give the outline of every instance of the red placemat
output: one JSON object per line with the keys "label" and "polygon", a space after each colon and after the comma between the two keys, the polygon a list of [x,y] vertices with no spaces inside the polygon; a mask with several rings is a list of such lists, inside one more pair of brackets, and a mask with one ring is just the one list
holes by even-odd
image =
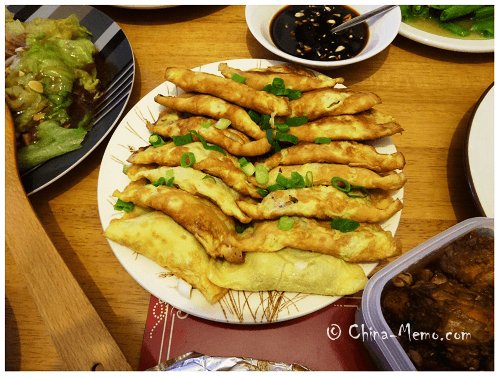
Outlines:
{"label": "red placemat", "polygon": [[298,319],[268,324],[245,325],[227,324],[206,320],[187,314],[152,296],[149,308],[139,366],[139,370],[146,370],[162,362],[189,352],[194,351],[210,356],[242,357],[301,365],[316,371],[359,371],[376,370],[375,366],[367,354],[361,340],[357,338],[355,323],[355,312],[361,301],[361,291],[355,295],[344,297],[323,309]]}

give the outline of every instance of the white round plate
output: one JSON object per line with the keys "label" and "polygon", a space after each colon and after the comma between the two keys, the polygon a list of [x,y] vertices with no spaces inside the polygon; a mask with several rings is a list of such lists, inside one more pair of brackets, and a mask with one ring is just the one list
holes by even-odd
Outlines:
{"label": "white round plate", "polygon": [[467,40],[454,38],[450,38],[437,35],[424,31],[418,29],[402,22],[399,29],[399,34],[417,42],[442,49],[461,52],[474,53],[481,53],[494,52],[494,39],[482,40]]}
{"label": "white round plate", "polygon": [[483,94],[479,100],[476,107],[471,116],[468,127],[468,133],[466,141],[466,157],[467,163],[466,170],[470,186],[474,200],[482,215],[490,218],[494,218],[494,84],[492,84]]}
{"label": "white round plate", "polygon": [[[189,314],[213,321],[240,324],[251,324],[284,321],[303,316],[318,310],[336,301],[338,297],[291,293],[285,293],[279,301],[280,293],[272,292],[263,294],[241,291],[230,291],[218,304],[210,305],[197,289],[193,289],[190,300],[182,296],[177,292],[178,277],[165,277],[167,270],[148,259],[117,243],[109,241],[111,248],[122,265],[138,283],[156,297]],[[122,171],[123,166],[133,150],[149,145],[148,141],[150,134],[145,125],[145,119],[154,123],[163,107],[155,102],[154,98],[157,94],[170,95],[179,95],[182,91],[169,82],[164,82],[139,101],[121,121],[109,142],[102,160],[98,180],[98,202],[99,214],[103,228],[107,228],[111,219],[121,217],[122,213],[114,210],[113,205],[117,200],[112,195],[115,189],[123,190],[130,181]],[[243,70],[274,65],[284,63],[277,61],[256,59],[226,60],[229,66]],[[374,145],[380,153],[395,153],[396,149],[390,137],[378,140]],[[401,210],[397,214],[382,224],[383,228],[395,234],[400,220]],[[220,61],[192,69],[219,75],[218,67]],[[367,275],[375,268],[378,263],[363,263],[362,266]],[[403,189],[394,192],[393,197],[403,199]],[[276,310],[270,310],[276,304]]]}

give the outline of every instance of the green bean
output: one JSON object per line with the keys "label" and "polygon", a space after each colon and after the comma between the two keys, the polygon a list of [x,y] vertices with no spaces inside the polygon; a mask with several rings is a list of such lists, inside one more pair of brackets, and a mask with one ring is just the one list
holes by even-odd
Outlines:
{"label": "green bean", "polygon": [[458,35],[462,37],[465,37],[469,35],[469,31],[466,29],[456,24],[449,22],[447,23],[442,23],[442,27],[446,29],[454,34]]}
{"label": "green bean", "polygon": [[474,31],[482,33],[485,36],[490,38],[494,36],[494,16],[493,16],[479,20],[471,27],[471,31]]}
{"label": "green bean", "polygon": [[455,5],[443,10],[440,16],[440,19],[442,22],[451,20],[460,17],[467,15],[483,7],[483,5]]}
{"label": "green bean", "polygon": [[404,21],[411,17],[411,6],[409,5],[400,5],[400,7],[402,15],[402,20]]}
{"label": "green bean", "polygon": [[424,5],[412,5],[411,8],[412,14],[418,16],[422,17],[426,17],[428,15],[429,11],[429,7]]}
{"label": "green bean", "polygon": [[451,7],[453,5],[430,5],[430,7],[438,10],[444,10]]}
{"label": "green bean", "polygon": [[475,12],[475,18],[478,19],[484,18],[486,17],[493,16],[494,14],[494,6],[484,6],[476,11]]}

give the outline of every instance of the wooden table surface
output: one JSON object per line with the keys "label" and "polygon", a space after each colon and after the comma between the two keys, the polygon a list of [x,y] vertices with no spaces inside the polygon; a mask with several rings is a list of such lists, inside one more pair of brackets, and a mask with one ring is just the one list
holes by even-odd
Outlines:
{"label": "wooden table surface", "polygon": [[[420,44],[398,35],[391,45],[373,58],[344,68],[322,72],[331,76],[344,78],[348,88],[376,92],[382,99],[379,109],[395,117],[406,131],[393,137],[393,141],[406,158],[404,171],[408,178],[404,191],[404,207],[396,236],[402,241],[405,252],[461,221],[481,215],[474,204],[467,182],[464,166],[464,146],[468,121],[475,103],[494,79],[494,53],[470,54],[441,50]],[[61,179],[29,197],[34,208],[49,236],[128,360],[133,369],[137,369],[150,296],[124,269],[115,257],[104,236],[98,214],[97,199],[97,182],[101,160],[109,139],[109,135],[83,162]],[[192,68],[216,61],[253,58],[280,59],[260,45],[247,28],[244,6],[185,6],[156,10],[133,10],[107,6],[97,6],[100,10],[116,21],[126,34],[132,46],[136,61],[136,74],[133,90],[126,111],[130,110],[142,97],[163,82],[164,70],[170,66]],[[23,280],[8,250],[5,257],[6,370],[63,370],[64,366],[53,345]]]}

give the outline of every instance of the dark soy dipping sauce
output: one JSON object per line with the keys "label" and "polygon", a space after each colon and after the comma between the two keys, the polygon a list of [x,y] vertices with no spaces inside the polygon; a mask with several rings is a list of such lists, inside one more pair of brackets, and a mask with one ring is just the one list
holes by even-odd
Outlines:
{"label": "dark soy dipping sauce", "polygon": [[334,61],[352,58],[361,52],[367,44],[369,36],[368,26],[365,22],[334,34],[330,33],[330,29],[360,15],[350,7],[341,5],[329,6],[303,5],[301,6],[287,6],[274,16],[270,28],[270,34],[277,47],[283,51],[298,58],[317,61]]}

